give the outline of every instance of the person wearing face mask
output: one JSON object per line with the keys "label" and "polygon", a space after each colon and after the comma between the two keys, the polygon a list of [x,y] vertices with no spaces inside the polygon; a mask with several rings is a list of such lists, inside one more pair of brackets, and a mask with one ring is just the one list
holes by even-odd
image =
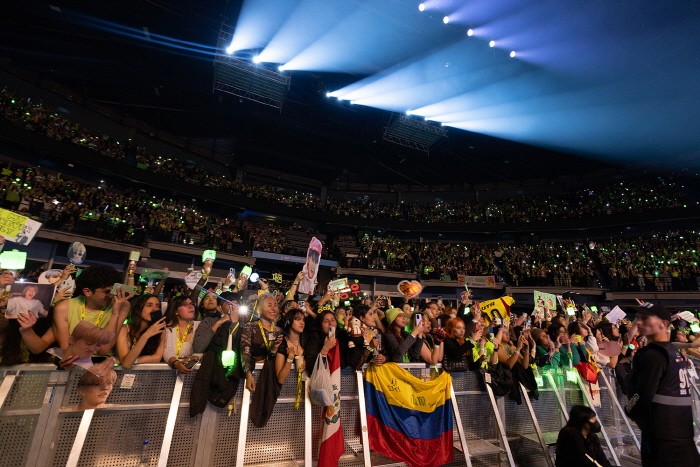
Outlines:
{"label": "person wearing face mask", "polygon": [[599,439],[597,435],[602,429],[594,411],[590,408],[582,405],[574,405],[571,409],[567,423],[559,432],[556,445],[556,467],[612,467],[604,453]]}
{"label": "person wearing face mask", "polygon": [[642,466],[646,467],[659,466],[688,467],[696,467],[700,465],[700,457],[693,439],[694,435],[690,376],[687,370],[685,359],[670,341],[670,323],[672,319],[671,313],[660,305],[650,308],[639,308],[636,314],[636,323],[639,335],[646,338],[648,344],[639,350],[634,357],[628,381],[628,390],[629,400],[625,408],[626,414],[636,422],[642,432],[641,449]]}

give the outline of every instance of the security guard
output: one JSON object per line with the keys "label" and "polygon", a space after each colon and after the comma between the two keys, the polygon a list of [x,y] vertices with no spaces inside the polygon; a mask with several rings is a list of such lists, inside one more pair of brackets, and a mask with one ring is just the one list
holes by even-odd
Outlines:
{"label": "security guard", "polygon": [[640,335],[646,337],[648,344],[636,353],[632,363],[632,371],[629,377],[629,392],[630,398],[625,409],[627,413],[637,424],[642,431],[641,454],[643,467],[696,467],[700,466],[700,456],[693,440],[693,420],[690,382],[685,359],[670,342],[670,331],[671,313],[662,307],[656,306],[649,308],[641,308],[637,313],[636,322]]}

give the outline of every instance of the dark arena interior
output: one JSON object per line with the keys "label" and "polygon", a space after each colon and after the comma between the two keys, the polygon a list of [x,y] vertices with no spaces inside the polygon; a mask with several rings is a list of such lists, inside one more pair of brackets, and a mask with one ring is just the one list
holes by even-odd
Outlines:
{"label": "dark arena interior", "polygon": [[544,0],[161,0],[107,2],[22,0],[4,5],[0,24],[0,466],[381,466],[698,466],[693,411],[700,402],[696,365],[700,359],[700,64],[700,2]]}

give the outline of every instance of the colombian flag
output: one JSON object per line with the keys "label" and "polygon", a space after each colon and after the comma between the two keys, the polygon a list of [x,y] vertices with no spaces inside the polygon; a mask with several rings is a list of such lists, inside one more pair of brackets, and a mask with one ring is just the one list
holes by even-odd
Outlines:
{"label": "colombian flag", "polygon": [[444,372],[437,378],[426,383],[392,362],[377,366],[371,364],[366,372],[364,387],[366,400],[370,448],[390,458],[404,462],[412,467],[433,467],[446,464],[453,460],[453,411],[450,398],[451,378],[450,373]]}

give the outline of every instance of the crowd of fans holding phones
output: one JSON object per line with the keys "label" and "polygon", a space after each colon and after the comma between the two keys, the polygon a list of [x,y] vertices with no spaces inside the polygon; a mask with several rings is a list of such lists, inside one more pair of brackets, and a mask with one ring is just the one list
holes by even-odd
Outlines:
{"label": "crowd of fans holding phones", "polygon": [[524,223],[545,222],[556,219],[573,219],[685,207],[689,202],[683,192],[684,186],[672,179],[639,180],[633,183],[616,181],[610,184],[553,195],[530,195],[486,202],[462,202],[438,201],[427,203],[388,203],[373,199],[368,194],[352,201],[329,196],[325,204],[318,194],[261,184],[244,183],[222,174],[229,170],[224,166],[215,174],[193,163],[179,159],[167,154],[158,154],[129,140],[123,141],[70,120],[62,113],[28,97],[19,95],[4,87],[0,92],[0,113],[9,121],[28,130],[39,132],[50,138],[86,147],[104,156],[124,161],[130,151],[141,168],[192,184],[225,190],[241,195],[291,207],[315,210],[326,210],[343,216],[355,216],[372,219],[394,219],[422,223]]}
{"label": "crowd of fans holding phones", "polygon": [[[60,286],[77,271],[71,263],[64,269],[48,316],[38,316],[29,310],[12,319],[0,318],[0,366],[52,360],[56,354],[62,357],[58,365],[65,369],[90,356],[111,356],[125,368],[144,363],[164,362],[182,373],[189,373],[200,360],[202,365],[193,393],[192,414],[201,413],[208,401],[223,407],[229,403],[241,381],[249,390],[275,394],[293,371],[310,375],[319,354],[323,356],[338,345],[343,368],[359,369],[366,364],[421,362],[432,368],[439,363],[448,371],[474,371],[492,374],[496,395],[508,395],[520,401],[519,382],[536,393],[536,381],[542,370],[556,368],[577,368],[582,364],[615,368],[617,376],[624,378],[634,353],[644,344],[632,322],[625,320],[613,325],[595,308],[582,307],[574,313],[551,310],[542,302],[523,313],[482,313],[480,303],[465,291],[460,300],[451,301],[378,297],[357,299],[348,306],[339,302],[337,291],[314,297],[300,296],[295,289],[304,276],[300,271],[288,289],[272,291],[266,279],[259,280],[260,293],[249,293],[246,278],[228,276],[218,291],[203,289],[212,263],[205,263],[200,284],[192,290],[184,288],[164,289],[164,283],[142,288],[140,295],[126,296],[121,284],[134,284],[133,267],[121,274],[109,266],[97,264],[84,269],[77,278],[73,297]],[[685,356],[700,359],[700,333],[691,329],[690,323],[675,315],[671,340],[691,347],[682,351]],[[263,426],[275,405],[261,404],[251,417],[258,426]],[[254,379],[255,363],[268,361],[268,375]],[[15,282],[15,272],[6,270],[0,274],[1,286]],[[221,357],[226,351],[233,351],[231,361]],[[45,350],[55,348],[50,356]]]}

